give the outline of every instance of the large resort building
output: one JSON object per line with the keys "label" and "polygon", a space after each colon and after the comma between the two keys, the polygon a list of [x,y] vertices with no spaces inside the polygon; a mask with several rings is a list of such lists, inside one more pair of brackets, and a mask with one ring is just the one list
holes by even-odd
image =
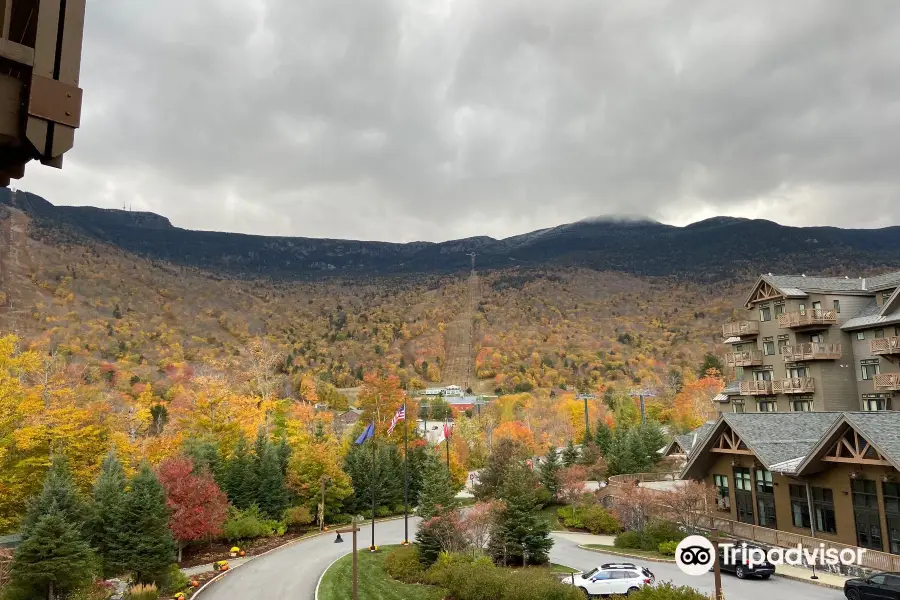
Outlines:
{"label": "large resort building", "polygon": [[672,442],[666,451],[671,454],[684,453],[688,459],[681,478],[699,480],[716,489],[716,506],[711,512],[718,518],[818,539],[893,554],[900,553],[900,412],[835,412],[755,414],[722,413],[718,420]]}
{"label": "large resort building", "polygon": [[718,398],[720,412],[752,412],[867,411],[900,409],[891,404],[900,391],[900,270],[869,278],[787,276],[771,274],[760,276],[744,302],[745,316],[723,326],[723,335],[728,346],[726,365],[735,369],[735,379]]}

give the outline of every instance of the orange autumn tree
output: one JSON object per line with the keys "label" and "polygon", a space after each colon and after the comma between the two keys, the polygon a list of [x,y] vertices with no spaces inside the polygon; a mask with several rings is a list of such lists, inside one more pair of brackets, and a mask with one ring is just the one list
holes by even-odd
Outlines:
{"label": "orange autumn tree", "polygon": [[493,436],[496,443],[504,439],[510,439],[523,445],[531,455],[535,452],[536,448],[534,437],[532,433],[525,424],[519,421],[509,421],[500,424],[493,432]]}
{"label": "orange autumn tree", "polygon": [[680,429],[685,431],[694,429],[707,420],[716,417],[716,410],[713,404],[713,398],[724,389],[724,383],[717,369],[708,369],[702,378],[697,378],[692,372],[687,371],[684,376],[683,387],[674,400],[674,424]]}
{"label": "orange autumn tree", "polygon": [[[401,389],[399,378],[393,374],[383,378],[371,373],[365,375],[364,382],[357,399],[357,405],[363,412],[360,420],[364,423],[375,421],[377,434],[382,437],[386,432],[395,413],[405,400],[405,392]],[[415,414],[410,406],[409,408],[410,415]],[[395,433],[402,430],[398,427]]]}

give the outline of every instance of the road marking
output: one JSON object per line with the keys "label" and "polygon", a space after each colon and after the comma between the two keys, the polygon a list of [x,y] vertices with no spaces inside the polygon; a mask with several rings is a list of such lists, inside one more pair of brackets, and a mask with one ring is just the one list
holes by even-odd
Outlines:
{"label": "road marking", "polygon": [[339,557],[329,564],[320,576],[316,585],[314,598],[317,600],[319,599],[319,589],[323,579],[328,570],[337,562],[348,555],[352,554],[352,551]]}

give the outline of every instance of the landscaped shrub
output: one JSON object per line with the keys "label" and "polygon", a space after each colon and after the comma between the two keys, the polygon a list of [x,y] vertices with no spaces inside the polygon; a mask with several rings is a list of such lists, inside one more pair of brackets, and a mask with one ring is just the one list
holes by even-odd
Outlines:
{"label": "landscaped shrub", "polygon": [[695,589],[688,586],[676,586],[669,582],[665,582],[654,586],[644,586],[639,591],[629,595],[629,600],[709,600],[708,596],[699,592]]}
{"label": "landscaped shrub", "polygon": [[426,583],[433,585],[437,585],[446,588],[446,578],[454,567],[461,567],[465,568],[472,565],[474,558],[468,554],[457,553],[451,554],[445,553],[441,553],[437,558],[433,565],[427,570],[425,578]]}
{"label": "landscaped shrub", "polygon": [[68,600],[108,600],[115,590],[114,584],[103,581],[95,581],[89,585],[77,589],[71,592],[68,596]]}
{"label": "landscaped shrub", "polygon": [[326,523],[331,524],[349,524],[354,519],[351,515],[343,513],[339,513],[330,517],[326,517]]}
{"label": "landscaped shrub", "polygon": [[645,537],[649,539],[650,549],[655,551],[661,542],[671,541],[679,542],[687,536],[677,523],[659,519],[654,519],[647,524],[644,530]]}
{"label": "landscaped shrub", "polygon": [[137,584],[130,587],[125,594],[125,600],[159,600],[159,591],[155,585],[151,584]]}
{"label": "landscaped shrub", "polygon": [[679,542],[673,541],[666,541],[668,542],[663,542],[658,545],[658,549],[659,553],[665,555],[670,556],[674,556]]}
{"label": "landscaped shrub", "polygon": [[424,580],[425,572],[424,568],[420,560],[418,549],[414,546],[402,546],[393,550],[385,557],[384,566],[388,574],[393,578],[406,583],[420,583]]}
{"label": "landscaped shrub", "polygon": [[585,526],[582,517],[584,511],[576,511],[574,507],[569,505],[558,508],[557,510],[557,514],[559,518],[563,520],[564,525],[568,528],[583,529]]}
{"label": "landscaped shrub", "polygon": [[176,593],[187,589],[190,583],[188,578],[180,569],[177,564],[172,564],[167,572],[165,581],[160,590],[163,595],[168,596],[172,596]]}
{"label": "landscaped shrub", "polygon": [[545,488],[540,486],[535,492],[535,498],[537,503],[540,507],[544,507],[548,505],[553,501],[553,497],[552,493]]}
{"label": "landscaped shrub", "polygon": [[617,533],[621,528],[617,519],[601,506],[597,505],[583,510],[582,520],[585,528],[589,530],[592,534],[608,534]]}
{"label": "landscaped shrub", "polygon": [[643,541],[641,533],[636,531],[625,531],[616,536],[614,542],[614,546],[618,548],[629,549],[640,549]]}
{"label": "landscaped shrub", "polygon": [[289,527],[299,528],[311,524],[315,517],[307,506],[295,506],[287,509],[284,514],[284,522]]}
{"label": "landscaped shrub", "polygon": [[223,527],[223,537],[230,541],[252,539],[262,537],[268,537],[274,535],[279,527],[278,522],[264,517],[256,506],[251,506],[250,508],[242,511],[233,507],[229,508],[229,515]]}
{"label": "landscaped shrub", "polygon": [[376,517],[381,518],[389,516],[392,514],[390,507],[386,506],[378,506],[376,512]]}
{"label": "landscaped shrub", "polygon": [[577,588],[560,582],[558,578],[544,568],[508,569],[497,567],[488,558],[481,558],[474,561],[464,555],[449,555],[443,554],[429,571],[428,577],[436,581],[451,593],[454,600],[583,600],[583,596]]}

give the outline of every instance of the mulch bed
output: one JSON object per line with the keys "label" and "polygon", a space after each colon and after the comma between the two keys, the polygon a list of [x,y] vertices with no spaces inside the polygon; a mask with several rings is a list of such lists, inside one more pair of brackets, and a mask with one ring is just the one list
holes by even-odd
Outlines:
{"label": "mulch bed", "polygon": [[235,544],[223,541],[217,541],[201,546],[191,546],[184,549],[183,560],[178,564],[182,568],[192,567],[212,563],[219,560],[230,560],[230,549],[235,545],[239,546],[247,556],[257,555],[280,546],[294,539],[301,537],[317,530],[312,528],[300,531],[289,532],[282,536],[276,536],[265,538],[261,538],[242,543]]}

